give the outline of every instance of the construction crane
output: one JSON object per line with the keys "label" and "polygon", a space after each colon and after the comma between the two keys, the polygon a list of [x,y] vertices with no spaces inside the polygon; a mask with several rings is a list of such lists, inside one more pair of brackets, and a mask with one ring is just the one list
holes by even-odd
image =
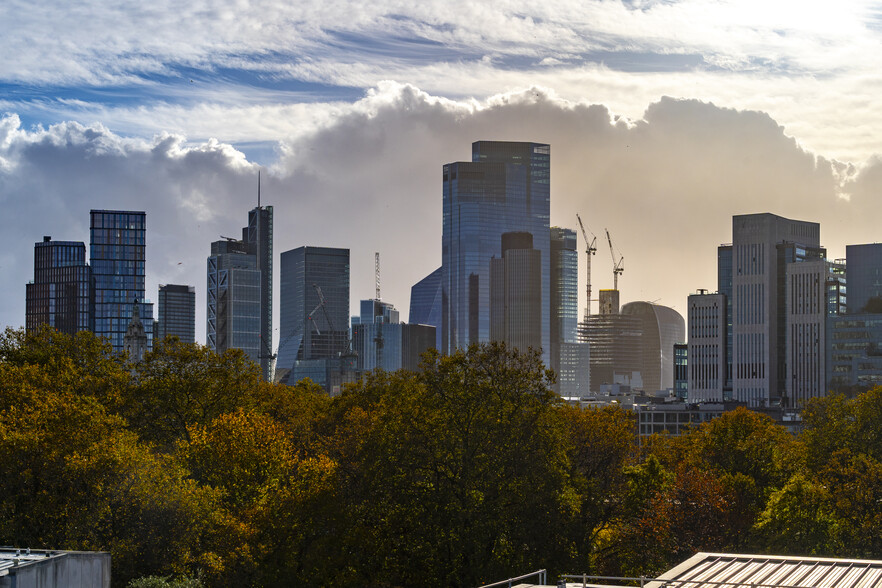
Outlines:
{"label": "construction crane", "polygon": [[617,261],[616,256],[617,250],[615,250],[608,230],[605,229],[608,242],[613,263],[614,285],[614,289],[618,291],[618,276],[623,273],[624,269],[623,264],[623,257],[620,253]]}
{"label": "construction crane", "polygon": [[[376,335],[373,340],[375,344],[376,362],[376,368],[382,368],[384,343],[383,328],[383,323],[386,317],[382,317],[377,326],[377,330]],[[381,299],[380,282],[380,256],[379,252],[375,252],[375,266],[376,300],[375,304],[379,305]]]}
{"label": "construction crane", "polygon": [[591,283],[591,256],[596,253],[596,237],[592,232],[590,236],[594,237],[589,241],[588,235],[585,227],[578,213],[576,214],[586,246],[587,292],[585,315],[585,320],[586,322],[591,313],[591,296],[592,292]]}

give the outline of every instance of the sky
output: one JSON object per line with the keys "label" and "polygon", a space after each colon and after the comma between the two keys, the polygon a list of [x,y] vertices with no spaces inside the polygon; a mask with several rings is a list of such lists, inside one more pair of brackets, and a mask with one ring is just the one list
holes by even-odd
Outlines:
{"label": "sky", "polygon": [[[381,295],[407,317],[411,286],[440,265],[442,164],[468,160],[475,140],[537,141],[551,144],[551,223],[578,230],[576,213],[599,239],[592,272],[592,289],[612,288],[612,261],[605,230],[625,262],[619,285],[623,302],[645,300],[673,307],[685,316],[688,294],[716,287],[716,246],[731,241],[732,215],[765,212],[821,223],[821,239],[831,259],[844,257],[846,244],[877,242],[882,232],[882,3],[864,2],[566,0],[471,2],[216,0],[129,2],[3,0],[0,9],[0,217],[0,325],[23,326],[25,284],[33,278],[33,244],[44,237],[88,242],[89,209],[129,209],[147,211],[147,297],[155,301],[158,283],[194,284],[197,294],[197,340],[204,343],[206,258],[219,235],[238,236],[256,202],[258,170],[262,176],[261,203],[275,207],[275,255],[303,244],[351,249],[351,312],[374,293],[374,251],[381,255]],[[580,295],[585,285],[584,258],[580,256]]]}

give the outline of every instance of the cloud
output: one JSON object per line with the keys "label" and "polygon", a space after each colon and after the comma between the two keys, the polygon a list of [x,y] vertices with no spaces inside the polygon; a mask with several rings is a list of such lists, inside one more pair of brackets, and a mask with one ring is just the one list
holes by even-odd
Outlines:
{"label": "cloud", "polygon": [[[599,237],[606,227],[625,258],[625,274],[620,278],[623,300],[656,300],[684,311],[687,293],[716,286],[716,245],[731,240],[731,215],[766,211],[822,223],[822,237],[834,256],[843,256],[845,243],[876,241],[882,171],[880,159],[849,165],[809,152],[767,113],[721,107],[710,102],[665,98],[649,104],[640,118],[621,117],[604,105],[568,101],[540,87],[479,100],[456,101],[434,96],[414,86],[385,82],[352,105],[337,105],[334,113],[305,127],[279,120],[291,133],[278,144],[279,159],[263,174],[262,201],[275,207],[275,254],[304,244],[351,248],[351,301],[373,296],[373,251],[381,252],[383,295],[407,316],[410,286],[440,265],[442,164],[470,159],[470,142],[481,139],[541,141],[552,144],[552,224],[574,227],[576,211]],[[0,203],[5,213],[0,221],[3,240],[0,324],[21,325],[24,314],[24,283],[32,278],[32,245],[45,234],[60,239],[88,241],[88,211],[92,208],[147,210],[148,231],[148,296],[154,298],[159,282],[196,285],[199,339],[204,332],[205,264],[210,242],[222,235],[237,235],[256,199],[256,165],[228,143],[219,140],[189,141],[178,133],[161,133],[149,140],[119,136],[103,126],[66,122],[46,128],[23,129],[17,115],[6,115],[0,123]],[[612,263],[602,247],[593,264],[595,289],[612,286]]]}

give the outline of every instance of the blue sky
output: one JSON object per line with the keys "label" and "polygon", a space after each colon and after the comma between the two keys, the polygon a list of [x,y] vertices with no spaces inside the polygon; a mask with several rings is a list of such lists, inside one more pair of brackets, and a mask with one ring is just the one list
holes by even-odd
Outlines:
{"label": "blue sky", "polygon": [[[731,214],[764,211],[824,222],[821,234],[831,251],[844,250],[845,240],[879,240],[869,218],[875,213],[882,119],[877,97],[882,89],[882,8],[870,2],[649,1],[423,2],[156,1],[138,4],[91,0],[65,2],[6,0],[0,7],[0,201],[15,214],[1,220],[2,323],[17,326],[23,321],[23,284],[32,277],[32,244],[48,233],[59,239],[86,240],[89,208],[147,209],[153,240],[148,240],[148,295],[155,297],[156,283],[196,284],[198,305],[204,305],[204,262],[210,240],[243,224],[258,166],[266,169],[265,199],[276,205],[277,252],[305,244],[347,246],[353,249],[352,302],[372,294],[373,250],[381,251],[388,295],[406,317],[410,285],[436,268],[440,253],[440,190],[437,171],[444,162],[467,159],[472,140],[491,138],[546,141],[552,144],[552,222],[572,227],[577,210],[598,233],[607,225],[626,257],[622,300],[657,299],[684,312],[686,293],[713,286],[713,248],[728,239]],[[677,242],[701,252],[673,285],[667,278]],[[644,215],[656,208],[681,212]]]}

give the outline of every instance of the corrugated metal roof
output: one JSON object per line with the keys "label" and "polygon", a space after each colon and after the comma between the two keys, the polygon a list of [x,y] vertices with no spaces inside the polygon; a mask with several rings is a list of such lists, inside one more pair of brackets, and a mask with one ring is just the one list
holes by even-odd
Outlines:
{"label": "corrugated metal roof", "polygon": [[8,575],[10,569],[30,564],[36,561],[44,560],[60,554],[57,552],[40,550],[16,549],[0,548],[0,576]]}
{"label": "corrugated metal roof", "polygon": [[740,587],[769,588],[773,587],[796,588],[882,588],[882,561],[780,556],[699,553],[647,584],[647,588],[733,588]]}

